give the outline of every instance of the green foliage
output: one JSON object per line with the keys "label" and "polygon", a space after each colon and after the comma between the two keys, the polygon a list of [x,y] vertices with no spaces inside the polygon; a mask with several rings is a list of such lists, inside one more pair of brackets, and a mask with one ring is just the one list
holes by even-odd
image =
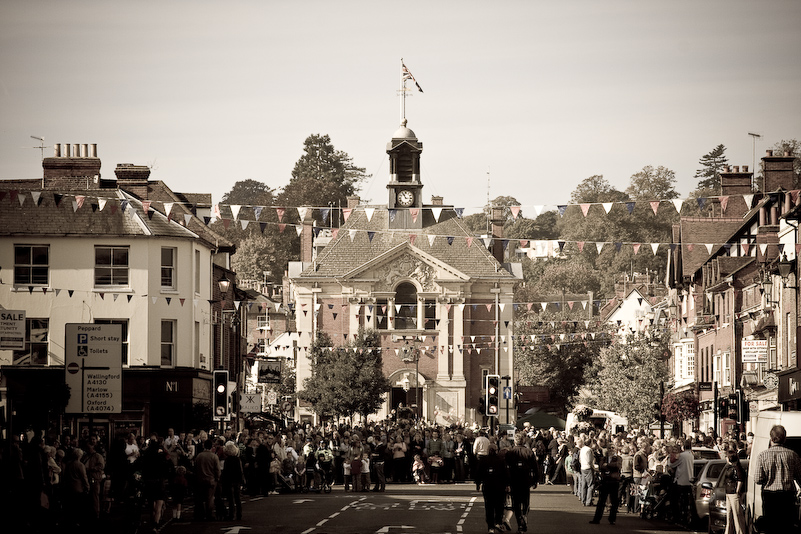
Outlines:
{"label": "green foliage", "polygon": [[721,187],[720,173],[728,162],[728,160],[724,153],[727,148],[722,144],[720,144],[712,150],[700,158],[699,162],[701,169],[697,170],[695,174],[695,178],[699,178],[698,189],[707,189],[716,192],[712,195],[720,195]]}
{"label": "green foliage", "polygon": [[[648,202],[636,202],[630,215],[626,204],[616,203],[607,214],[602,206],[595,205],[590,207],[585,216],[580,206],[571,206],[567,208],[558,223],[561,238],[568,242],[563,250],[576,264],[581,260],[594,273],[600,286],[599,293],[603,295],[613,295],[615,281],[625,272],[664,272],[667,259],[667,247],[661,247],[655,256],[649,243],[670,243],[672,238],[672,225],[679,219],[673,207],[662,204],[655,215]],[[638,254],[634,253],[633,243],[640,243]],[[596,243],[603,243],[600,254]],[[589,290],[594,287],[594,282],[587,285]]]}
{"label": "green foliage", "polygon": [[690,420],[693,421],[700,415],[700,404],[698,396],[692,391],[684,391],[676,393],[670,393],[666,394],[662,401],[662,413],[667,421],[673,425],[674,433],[678,431],[682,422]]}
{"label": "green foliage", "polygon": [[544,262],[545,266],[540,275],[534,284],[534,291],[541,295],[558,295],[564,292],[576,294],[591,291],[598,293],[600,289],[600,278],[599,274],[579,258],[572,260],[551,260]]}
{"label": "green foliage", "polygon": [[519,216],[515,221],[507,221],[504,231],[505,237],[512,239],[542,240],[557,239],[558,235],[557,226],[557,215],[556,211],[550,211],[542,213],[534,219],[529,219]]}
{"label": "green foliage", "polygon": [[584,404],[599,409],[614,411],[626,416],[631,426],[643,426],[653,421],[653,405],[659,403],[660,384],[669,377],[665,358],[668,353],[669,337],[666,332],[655,330],[641,334],[631,334],[623,341],[619,341],[603,349],[600,354],[585,371],[585,383],[581,394],[577,399],[577,403]]}
{"label": "green foliage", "polygon": [[230,191],[224,194],[221,200],[221,204],[258,205],[269,206],[273,204],[273,192],[266,184],[250,179],[236,182]]}
{"label": "green foliage", "polygon": [[356,194],[359,183],[369,177],[363,168],[354,165],[351,158],[346,152],[335,149],[328,135],[311,134],[304,142],[304,152],[293,168],[289,183],[278,196],[278,203],[288,206],[308,206],[325,207],[330,203],[336,206],[347,206],[347,197]]}
{"label": "green foliage", "polygon": [[667,200],[679,198],[679,194],[675,189],[676,179],[675,172],[662,166],[655,168],[649,165],[630,177],[630,186],[625,190],[632,200]]}
{"label": "green foliage", "polygon": [[589,203],[622,202],[629,200],[628,195],[615,189],[602,175],[593,175],[582,181],[571,194],[570,202],[574,204]]}
{"label": "green foliage", "polygon": [[515,321],[515,373],[518,378],[518,384],[523,386],[538,385],[549,388],[552,403],[560,405],[567,405],[568,401],[577,394],[584,381],[585,371],[598,356],[603,341],[599,339],[593,340],[582,339],[586,331],[583,321],[577,320],[567,312],[555,314],[544,312],[540,314],[533,313],[521,314]]}
{"label": "green foliage", "polygon": [[357,413],[365,416],[377,412],[383,402],[384,394],[391,389],[391,385],[383,373],[383,364],[380,345],[380,336],[374,331],[360,330],[357,338],[346,346],[334,347],[329,336],[321,331],[310,349],[312,364],[311,368],[312,376],[304,380],[302,390],[298,392],[298,397],[310,403],[314,411],[322,416],[332,415],[350,417]]}

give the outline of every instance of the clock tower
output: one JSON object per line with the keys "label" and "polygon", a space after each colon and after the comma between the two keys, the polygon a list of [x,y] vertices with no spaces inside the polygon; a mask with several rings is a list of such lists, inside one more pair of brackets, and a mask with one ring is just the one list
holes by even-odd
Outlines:
{"label": "clock tower", "polygon": [[395,210],[395,215],[390,224],[390,228],[422,228],[422,212],[418,211],[423,207],[422,198],[422,185],[420,181],[420,156],[423,146],[413,131],[406,126],[407,122],[403,119],[401,126],[393,135],[387,146],[387,152],[389,156],[390,180],[387,185],[388,193],[388,209]]}

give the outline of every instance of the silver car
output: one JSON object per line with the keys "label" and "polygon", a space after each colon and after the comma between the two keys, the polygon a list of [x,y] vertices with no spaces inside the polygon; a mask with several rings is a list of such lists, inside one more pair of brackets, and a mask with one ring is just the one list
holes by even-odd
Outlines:
{"label": "silver car", "polygon": [[714,493],[712,489],[708,484],[705,488],[704,483],[716,483],[727,464],[726,460],[720,459],[713,459],[707,461],[694,481],[693,492],[695,507],[695,514],[698,520],[704,521],[708,518],[709,512],[709,505]]}

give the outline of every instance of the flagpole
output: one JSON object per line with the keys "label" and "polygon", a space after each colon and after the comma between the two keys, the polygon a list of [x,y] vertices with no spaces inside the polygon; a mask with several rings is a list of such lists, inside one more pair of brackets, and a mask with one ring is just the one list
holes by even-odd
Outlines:
{"label": "flagpole", "polygon": [[403,69],[403,58],[401,58],[401,63],[402,65],[400,77],[400,123],[403,124],[405,117],[405,79]]}

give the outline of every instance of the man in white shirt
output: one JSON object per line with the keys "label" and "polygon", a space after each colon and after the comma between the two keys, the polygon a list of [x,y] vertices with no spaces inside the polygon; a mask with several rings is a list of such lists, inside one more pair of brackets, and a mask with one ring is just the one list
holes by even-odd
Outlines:
{"label": "man in white shirt", "polygon": [[595,460],[592,448],[589,446],[587,441],[581,440],[580,443],[579,459],[581,466],[581,489],[580,498],[584,506],[591,506],[594,490],[593,477],[594,479],[594,462]]}
{"label": "man in white shirt", "polygon": [[[489,453],[490,445],[490,441],[486,435],[485,431],[481,429],[473,444],[473,452],[476,458],[476,469],[480,469],[482,460],[486,458]],[[479,489],[477,483],[477,491]]]}

